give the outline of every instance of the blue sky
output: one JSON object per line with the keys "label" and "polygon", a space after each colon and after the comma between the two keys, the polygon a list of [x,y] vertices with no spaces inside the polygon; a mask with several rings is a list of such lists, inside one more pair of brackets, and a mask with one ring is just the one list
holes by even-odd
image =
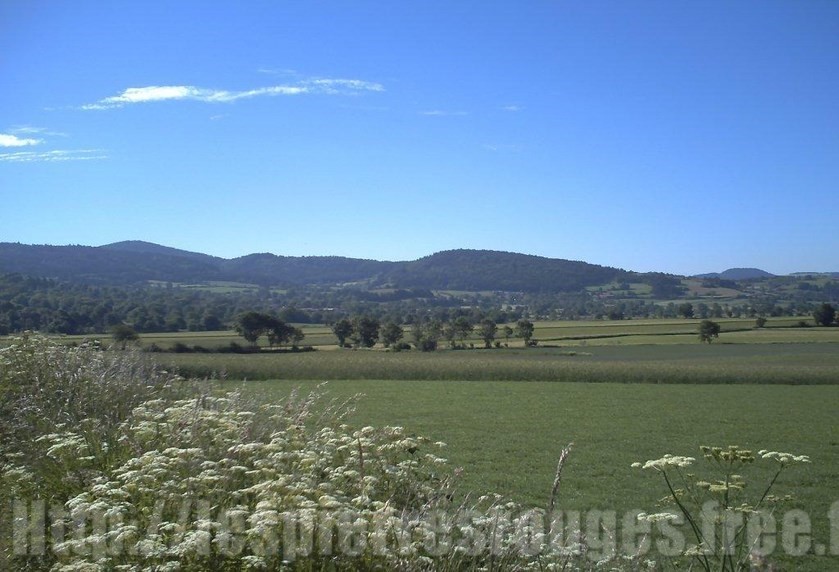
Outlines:
{"label": "blue sky", "polygon": [[564,1],[427,1],[115,2],[3,0],[0,8],[0,242],[101,245],[130,238],[227,257],[265,251],[283,255],[335,255],[405,261],[450,248],[496,249],[578,260],[636,270],[691,274],[754,265],[775,273],[839,269],[839,1],[568,2]]}

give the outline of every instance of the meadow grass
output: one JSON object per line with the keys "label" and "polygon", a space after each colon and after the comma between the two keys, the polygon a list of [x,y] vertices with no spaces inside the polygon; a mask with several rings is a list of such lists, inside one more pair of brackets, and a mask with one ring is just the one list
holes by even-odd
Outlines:
{"label": "meadow grass", "polygon": [[[835,479],[839,460],[839,439],[834,430],[839,409],[839,386],[739,385],[667,385],[476,381],[337,380],[327,385],[328,395],[342,399],[361,393],[350,422],[361,425],[395,425],[449,444],[444,453],[452,464],[464,468],[463,490],[477,493],[495,491],[532,507],[547,507],[558,454],[570,441],[575,444],[563,473],[558,505],[565,510],[615,510],[620,514],[633,508],[654,512],[666,491],[659,480],[630,467],[633,462],[658,458],[667,453],[700,457],[699,445],[739,445],[747,448],[789,451],[810,456],[813,463],[785,473],[776,485],[778,494],[794,493],[796,499],[788,508],[803,508],[812,518],[814,542],[827,543],[829,536],[828,510],[839,497],[839,482]],[[224,389],[239,388],[267,403],[283,397],[294,387],[310,389],[316,382],[276,380],[220,383]],[[796,569],[822,570],[836,564],[835,559],[812,557],[790,561]],[[767,482],[770,473],[755,466],[749,482]]]}

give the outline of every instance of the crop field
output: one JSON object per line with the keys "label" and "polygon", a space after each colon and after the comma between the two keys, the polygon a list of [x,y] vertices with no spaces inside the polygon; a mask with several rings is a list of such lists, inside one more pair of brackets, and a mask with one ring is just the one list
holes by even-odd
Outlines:
{"label": "crop field", "polygon": [[830,343],[724,344],[700,344],[695,342],[689,345],[620,345],[567,348],[485,349],[433,352],[390,352],[375,350],[347,350],[304,352],[265,352],[258,354],[160,354],[158,360],[165,365],[177,368],[188,376],[259,380],[277,379],[294,380],[363,380],[367,379],[476,381],[544,381],[640,383],[676,383],[833,384],[839,382],[839,346]]}

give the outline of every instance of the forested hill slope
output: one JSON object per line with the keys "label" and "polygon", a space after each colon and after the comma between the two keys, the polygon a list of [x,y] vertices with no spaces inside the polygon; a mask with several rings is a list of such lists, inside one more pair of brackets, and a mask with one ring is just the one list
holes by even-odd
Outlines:
{"label": "forested hill slope", "polygon": [[210,281],[229,281],[274,286],[360,282],[373,286],[478,291],[484,290],[538,292],[572,291],[617,280],[628,280],[633,274],[623,270],[580,262],[505,252],[481,250],[454,250],[437,253],[414,261],[388,262],[331,256],[289,257],[265,253],[225,259],[139,241],[128,241],[98,247],[29,245],[0,242],[0,273],[19,273],[24,275],[103,284],[135,284],[152,280],[186,283]]}
{"label": "forested hill slope", "polygon": [[390,273],[389,278],[399,287],[479,291],[487,290],[539,292],[572,291],[617,280],[628,280],[632,273],[619,269],[595,265],[583,262],[547,258],[530,255],[484,250],[452,250],[438,253],[410,262],[402,263]]}
{"label": "forested hill slope", "polygon": [[18,273],[30,276],[54,278],[64,280],[108,284],[131,284],[151,280],[174,281],[187,277],[189,281],[215,280],[218,273],[218,266],[214,258],[199,259],[159,252],[116,249],[107,247],[30,245],[10,243],[0,243],[0,273]]}

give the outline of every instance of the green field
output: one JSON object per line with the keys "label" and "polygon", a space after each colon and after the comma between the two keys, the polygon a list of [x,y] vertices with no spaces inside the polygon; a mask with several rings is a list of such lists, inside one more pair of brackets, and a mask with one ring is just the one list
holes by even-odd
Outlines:
{"label": "green field", "polygon": [[[836,469],[839,465],[839,440],[834,427],[839,414],[839,386],[686,385],[602,384],[540,382],[337,380],[327,385],[328,395],[341,399],[362,393],[350,422],[359,425],[397,425],[448,444],[445,454],[453,465],[464,469],[463,490],[479,492],[495,491],[533,507],[547,506],[558,454],[569,441],[575,444],[563,475],[560,504],[563,508],[583,511],[592,509],[615,510],[619,514],[632,509],[657,510],[656,501],[666,495],[664,483],[630,466],[632,462],[658,458],[667,453],[699,457],[699,445],[738,445],[758,450],[763,448],[809,455],[813,464],[789,470],[777,484],[779,494],[794,493],[796,499],[789,507],[803,508],[812,518],[814,540],[825,543],[829,536],[828,509],[839,497]],[[280,399],[294,387],[313,388],[316,382],[276,381],[221,383],[224,389],[241,389],[264,403]],[[808,559],[806,569],[822,570],[835,560]],[[769,478],[767,472],[755,471],[747,476],[756,483]]]}

